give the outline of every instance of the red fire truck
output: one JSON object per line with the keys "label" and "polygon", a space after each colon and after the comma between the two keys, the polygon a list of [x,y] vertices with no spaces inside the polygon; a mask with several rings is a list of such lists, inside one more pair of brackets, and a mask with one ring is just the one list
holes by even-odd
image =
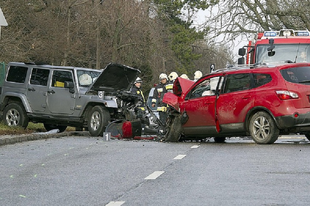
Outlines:
{"label": "red fire truck", "polygon": [[267,65],[280,63],[291,62],[310,62],[310,32],[307,30],[301,30],[283,29],[279,31],[267,31],[260,33],[256,34],[256,40],[252,41],[249,41],[249,44],[239,49],[239,55],[241,56],[238,60],[238,64],[263,64]]}

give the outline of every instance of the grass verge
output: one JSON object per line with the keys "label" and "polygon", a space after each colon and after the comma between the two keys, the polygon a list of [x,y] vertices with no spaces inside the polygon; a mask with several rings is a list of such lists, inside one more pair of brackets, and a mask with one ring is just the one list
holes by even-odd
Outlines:
{"label": "grass verge", "polygon": [[[26,129],[25,129],[22,127],[10,127],[6,125],[2,122],[0,124],[0,135],[12,135],[27,134],[37,132],[46,132],[46,131],[43,124],[41,123],[35,123],[29,122],[29,123]],[[76,129],[73,127],[69,127],[68,126],[67,131],[73,131]]]}

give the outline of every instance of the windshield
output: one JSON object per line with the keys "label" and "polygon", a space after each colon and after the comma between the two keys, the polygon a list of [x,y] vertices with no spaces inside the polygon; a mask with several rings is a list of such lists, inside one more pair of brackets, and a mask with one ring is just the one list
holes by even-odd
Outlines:
{"label": "windshield", "polygon": [[84,87],[89,87],[97,78],[101,73],[103,71],[97,70],[99,71],[83,70],[78,70],[77,73],[78,80],[79,82],[79,86]]}
{"label": "windshield", "polygon": [[294,83],[305,84],[309,85],[310,83],[310,67],[292,67],[294,68],[285,69],[281,70],[281,74],[286,81]]}
{"label": "windshield", "polygon": [[268,52],[267,48],[271,46],[267,44],[265,45],[259,45],[257,46],[256,55],[256,63],[264,63],[268,64],[273,63],[282,63],[290,61],[293,62],[310,62],[310,45],[308,44],[274,44],[275,48],[273,49],[274,53],[273,57],[269,54],[268,56]]}

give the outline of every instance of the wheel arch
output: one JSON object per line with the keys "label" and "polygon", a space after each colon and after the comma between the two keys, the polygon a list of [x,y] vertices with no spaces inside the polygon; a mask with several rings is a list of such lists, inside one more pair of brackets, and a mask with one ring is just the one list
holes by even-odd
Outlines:
{"label": "wheel arch", "polygon": [[250,110],[249,111],[246,116],[244,125],[246,131],[249,132],[249,123],[251,118],[254,114],[258,112],[263,111],[269,114],[274,121],[277,127],[279,128],[278,122],[277,121],[273,114],[270,110],[265,107],[257,106],[259,107],[255,107]]}
{"label": "wheel arch", "polygon": [[27,99],[25,95],[17,94],[14,93],[10,95],[6,95],[3,101],[1,110],[3,110],[9,103],[14,102],[18,102],[22,104],[24,108],[27,113],[31,113],[32,111],[32,110]]}
{"label": "wheel arch", "polygon": [[111,112],[110,109],[112,108],[106,107],[107,106],[103,103],[105,102],[89,102],[85,107],[82,113],[82,116],[87,117],[92,108],[96,106],[101,106],[107,110],[107,111]]}

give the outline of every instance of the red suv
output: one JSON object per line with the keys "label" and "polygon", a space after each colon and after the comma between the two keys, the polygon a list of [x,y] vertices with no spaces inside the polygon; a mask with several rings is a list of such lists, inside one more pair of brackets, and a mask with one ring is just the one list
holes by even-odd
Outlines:
{"label": "red suv", "polygon": [[224,142],[226,137],[240,136],[251,136],[256,143],[261,144],[272,144],[277,140],[279,135],[295,133],[304,134],[310,141],[310,63],[289,63],[284,65],[272,66],[267,66],[251,68],[228,68],[213,72],[203,77],[194,83],[185,79],[179,78],[174,82],[173,93],[167,93],[164,97],[164,102],[170,105],[169,117],[167,124],[167,131],[165,137],[165,141],[178,141],[181,139],[203,139],[209,137],[214,137],[215,142]]}

